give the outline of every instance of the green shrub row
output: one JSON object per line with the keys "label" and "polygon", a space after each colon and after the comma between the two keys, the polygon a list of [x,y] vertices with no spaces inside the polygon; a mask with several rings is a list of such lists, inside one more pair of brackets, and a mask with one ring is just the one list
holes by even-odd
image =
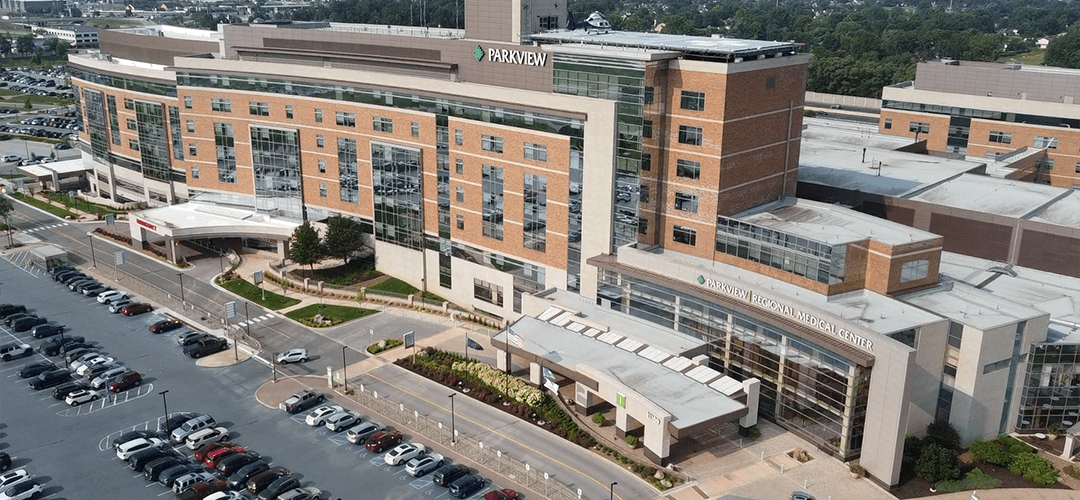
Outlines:
{"label": "green shrub row", "polygon": [[1009,467],[1010,472],[1023,478],[1033,482],[1039,486],[1049,486],[1057,483],[1056,473],[1051,463],[1046,459],[1036,454],[1028,453],[1023,453],[1014,455]]}
{"label": "green shrub row", "polygon": [[404,341],[400,339],[387,339],[368,346],[367,351],[374,355],[394,348],[403,345]]}
{"label": "green shrub row", "polygon": [[942,481],[934,485],[939,492],[957,492],[971,490],[981,490],[997,488],[1001,486],[1001,481],[991,476],[984,473],[981,469],[975,468],[966,474],[964,478],[952,481]]}
{"label": "green shrub row", "polygon": [[1056,473],[1051,463],[1045,458],[1038,455],[1032,447],[1017,439],[1007,435],[1003,435],[992,441],[973,441],[968,449],[977,461],[991,464],[1006,467],[1014,474],[1022,477],[1040,486],[1046,486],[1056,484],[1057,480]]}

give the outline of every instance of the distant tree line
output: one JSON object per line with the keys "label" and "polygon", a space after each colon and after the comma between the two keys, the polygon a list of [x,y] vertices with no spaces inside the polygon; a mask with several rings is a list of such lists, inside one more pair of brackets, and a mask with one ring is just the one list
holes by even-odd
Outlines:
{"label": "distant tree line", "polygon": [[[880,97],[882,86],[913,79],[916,62],[944,58],[981,61],[992,61],[1033,50],[1035,38],[1065,33],[1080,17],[1080,11],[1072,3],[1043,0],[1001,0],[968,4],[968,0],[955,0],[948,12],[949,2],[880,0],[851,4],[798,0],[769,1],[709,0],[702,3],[670,0],[635,3],[624,0],[577,0],[569,3],[569,10],[583,17],[596,10],[604,14],[616,29],[628,31],[650,31],[661,27],[663,33],[707,36],[716,35],[759,40],[791,40],[806,43],[813,56],[808,69],[807,90],[867,97]],[[335,0],[294,11],[291,20],[450,27],[464,27],[463,0]],[[1045,64],[1072,67],[1080,65],[1080,25],[1052,43]],[[421,19],[421,5],[426,9]]]}

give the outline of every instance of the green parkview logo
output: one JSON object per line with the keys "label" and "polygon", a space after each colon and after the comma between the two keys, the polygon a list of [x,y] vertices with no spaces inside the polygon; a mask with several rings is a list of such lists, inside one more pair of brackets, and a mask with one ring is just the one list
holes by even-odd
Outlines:
{"label": "green parkview logo", "polygon": [[484,52],[483,48],[479,45],[477,45],[473,52],[474,57],[475,57],[478,62],[482,60],[484,56]]}
{"label": "green parkview logo", "polygon": [[697,279],[698,283],[704,285],[706,280],[703,275],[699,275],[699,276]]}

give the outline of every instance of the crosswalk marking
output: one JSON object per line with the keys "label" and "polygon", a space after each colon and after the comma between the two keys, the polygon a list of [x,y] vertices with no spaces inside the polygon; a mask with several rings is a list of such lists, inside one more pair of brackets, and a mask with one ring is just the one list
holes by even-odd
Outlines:
{"label": "crosswalk marking", "polygon": [[29,233],[43,230],[47,229],[51,229],[59,227],[68,226],[68,223],[58,223],[50,225],[37,227],[23,230],[23,232]]}
{"label": "crosswalk marking", "polygon": [[272,319],[277,318],[277,316],[273,314],[266,314],[249,319],[251,321],[243,321],[236,324],[240,327],[245,327],[251,324],[251,325]]}

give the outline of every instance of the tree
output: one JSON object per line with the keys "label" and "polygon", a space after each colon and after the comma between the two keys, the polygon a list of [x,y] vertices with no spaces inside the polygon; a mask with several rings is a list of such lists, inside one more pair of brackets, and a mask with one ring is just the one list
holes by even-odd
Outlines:
{"label": "tree", "polygon": [[22,54],[26,54],[32,52],[34,48],[34,40],[32,35],[24,35],[16,38],[16,48],[18,52]]}
{"label": "tree", "polygon": [[0,35],[0,52],[5,57],[11,53],[13,47],[11,39],[6,36],[6,34],[2,34],[4,35]]}
{"label": "tree", "polygon": [[325,237],[325,253],[329,256],[341,259],[347,265],[349,261],[349,256],[362,248],[362,230],[359,222],[351,218],[339,215],[335,215],[327,219],[327,231]]}
{"label": "tree", "polygon": [[918,476],[933,484],[942,481],[956,479],[960,475],[959,464],[959,459],[956,452],[932,443],[924,446],[914,470]]}
{"label": "tree", "polygon": [[9,242],[9,246],[13,244],[11,237],[11,229],[8,218],[13,209],[12,204],[6,196],[0,196],[0,217],[4,218],[5,228],[8,235]]}
{"label": "tree", "polygon": [[308,265],[312,272],[314,264],[320,262],[323,257],[323,250],[317,230],[311,226],[309,221],[305,221],[302,225],[298,226],[294,231],[293,236],[293,240],[290,247],[291,259],[298,264],[303,265]]}
{"label": "tree", "polygon": [[1080,24],[1077,24],[1065,34],[1050,41],[1046,52],[1044,61],[1046,65],[1068,68],[1080,68]]}
{"label": "tree", "polygon": [[935,444],[944,448],[952,450],[959,450],[961,441],[958,433],[947,420],[939,419],[927,426],[927,436],[925,440],[927,444]]}

